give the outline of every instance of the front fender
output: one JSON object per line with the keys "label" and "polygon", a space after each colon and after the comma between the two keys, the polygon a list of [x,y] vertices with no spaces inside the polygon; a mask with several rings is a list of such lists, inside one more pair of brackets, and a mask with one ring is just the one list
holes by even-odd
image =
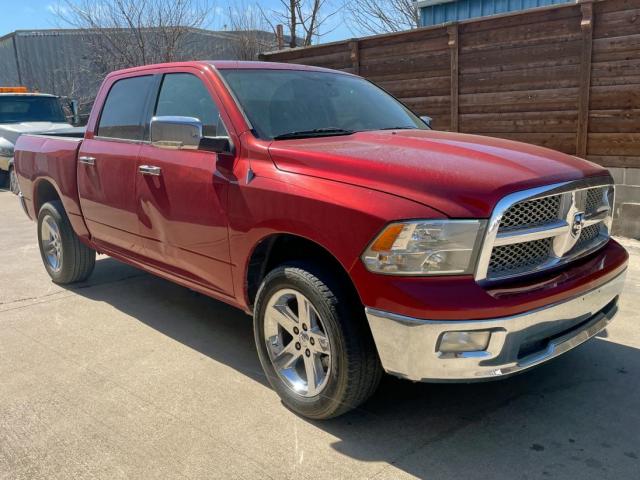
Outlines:
{"label": "front fender", "polygon": [[[338,182],[307,176],[277,171],[271,177],[258,176],[249,185],[235,185],[230,192],[229,211],[231,260],[234,267],[234,281],[237,292],[244,292],[248,262],[253,251],[260,242],[271,235],[284,233],[302,237],[317,244],[333,255],[347,273],[358,260],[362,252],[378,232],[390,221],[413,218],[443,218],[442,213],[411,200],[377,191]],[[355,284],[355,288],[359,291],[367,286]],[[248,303],[246,298],[238,300]]]}

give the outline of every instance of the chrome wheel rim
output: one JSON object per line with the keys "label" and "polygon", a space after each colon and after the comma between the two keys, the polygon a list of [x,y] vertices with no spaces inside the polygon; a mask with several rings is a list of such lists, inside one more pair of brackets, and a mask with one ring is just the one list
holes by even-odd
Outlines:
{"label": "chrome wheel rim", "polygon": [[277,374],[287,387],[300,396],[311,397],[319,395],[325,388],[331,372],[332,364],[332,349],[326,324],[308,298],[301,293],[292,289],[281,289],[274,293],[267,302],[264,321],[264,330],[266,346],[271,362]]}
{"label": "chrome wheel rim", "polygon": [[44,258],[49,267],[54,271],[60,270],[62,261],[62,243],[59,228],[53,217],[46,215],[43,219],[41,226],[41,239]]}
{"label": "chrome wheel rim", "polygon": [[14,170],[11,170],[10,175],[10,191],[16,194],[19,193],[19,189],[16,174]]}

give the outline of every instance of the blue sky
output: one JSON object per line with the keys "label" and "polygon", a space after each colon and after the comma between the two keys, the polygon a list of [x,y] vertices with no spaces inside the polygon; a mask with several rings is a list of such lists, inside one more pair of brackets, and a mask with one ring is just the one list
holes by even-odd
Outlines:
{"label": "blue sky", "polygon": [[[53,12],[53,7],[57,0],[0,0],[0,7],[3,11],[0,15],[0,37],[15,30],[55,28],[59,27],[57,19]],[[342,24],[339,14],[333,16],[327,30],[332,29],[332,32],[321,38],[322,42],[338,40],[354,36],[346,25]],[[218,11],[224,12],[231,0],[216,0],[215,4]],[[278,0],[259,0],[260,5],[266,9],[273,7],[279,4]],[[225,20],[218,15],[217,21],[222,25]],[[247,0],[245,4],[251,4]]]}

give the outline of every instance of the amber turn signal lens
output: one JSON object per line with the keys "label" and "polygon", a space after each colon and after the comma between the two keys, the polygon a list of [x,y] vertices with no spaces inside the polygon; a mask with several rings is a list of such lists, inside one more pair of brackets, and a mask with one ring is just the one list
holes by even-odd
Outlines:
{"label": "amber turn signal lens", "polygon": [[390,251],[394,243],[398,236],[404,228],[405,224],[400,223],[396,223],[389,226],[382,232],[371,246],[370,249],[377,252],[384,251]]}

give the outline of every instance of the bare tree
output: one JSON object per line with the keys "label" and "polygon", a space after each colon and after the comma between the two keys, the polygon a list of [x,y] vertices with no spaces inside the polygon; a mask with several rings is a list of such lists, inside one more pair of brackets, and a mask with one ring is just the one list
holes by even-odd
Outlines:
{"label": "bare tree", "polygon": [[272,50],[276,47],[275,35],[267,33],[270,27],[266,21],[260,9],[255,5],[250,5],[243,2],[239,2],[229,6],[228,9],[227,24],[225,24],[225,30],[230,29],[229,35],[232,37],[231,48],[235,58],[242,60],[253,60],[257,59],[259,54],[265,51]]}
{"label": "bare tree", "polygon": [[375,34],[400,31],[416,28],[419,26],[419,14],[415,0],[345,0],[344,7],[346,23],[352,30],[360,34]]}
{"label": "bare tree", "polygon": [[[277,24],[283,24],[287,26],[288,31],[290,38],[289,45],[292,49],[298,46],[308,46],[331,31],[323,29],[327,21],[339,11],[331,7],[329,0],[279,0],[280,5],[279,8],[267,10],[261,10],[265,20],[272,28],[275,31]],[[301,36],[297,35],[300,31]]]}
{"label": "bare tree", "polygon": [[180,60],[190,56],[190,33],[193,29],[202,27],[209,21],[212,10],[208,0],[61,0],[54,10],[61,22],[67,26],[80,29],[86,33],[83,40],[89,48],[96,68],[103,73],[117,69],[146,64]]}

